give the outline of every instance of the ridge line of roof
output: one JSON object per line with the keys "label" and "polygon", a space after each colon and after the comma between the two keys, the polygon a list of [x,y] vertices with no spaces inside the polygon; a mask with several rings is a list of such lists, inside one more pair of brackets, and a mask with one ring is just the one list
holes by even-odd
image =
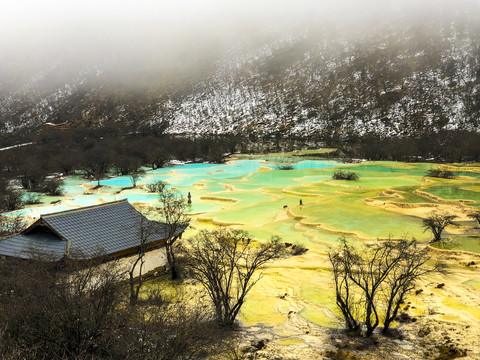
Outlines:
{"label": "ridge line of roof", "polygon": [[94,208],[99,208],[107,206],[126,202],[129,203],[127,199],[121,199],[123,200],[118,200],[110,202],[94,205],[87,206],[76,209],[66,210],[58,212],[40,215],[40,219],[43,218],[48,218],[69,213],[73,213],[91,209]]}
{"label": "ridge line of roof", "polygon": [[52,232],[60,238],[60,240],[65,241],[68,243],[70,241],[67,239],[60,233],[50,224],[44,219],[40,218],[30,227],[29,228],[29,229],[35,227],[40,221],[44,223]]}

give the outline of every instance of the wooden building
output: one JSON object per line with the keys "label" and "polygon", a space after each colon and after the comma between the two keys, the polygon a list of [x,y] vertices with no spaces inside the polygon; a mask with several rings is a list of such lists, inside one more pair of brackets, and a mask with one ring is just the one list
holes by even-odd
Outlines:
{"label": "wooden building", "polygon": [[[20,234],[0,241],[0,256],[30,259],[39,256],[48,261],[58,261],[64,259],[85,260],[103,256],[114,258],[129,255],[137,252],[142,240],[145,239],[147,250],[160,247],[164,244],[169,232],[166,224],[149,220],[140,213],[125,199],[118,201],[66,211],[43,215]],[[188,225],[175,229],[173,236],[180,237]]]}

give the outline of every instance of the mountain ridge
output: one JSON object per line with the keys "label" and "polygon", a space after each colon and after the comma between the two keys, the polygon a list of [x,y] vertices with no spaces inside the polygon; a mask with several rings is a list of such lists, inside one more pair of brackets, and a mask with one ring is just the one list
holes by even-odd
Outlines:
{"label": "mountain ridge", "polygon": [[34,129],[47,122],[93,127],[117,123],[166,127],[167,133],[192,135],[205,134],[263,134],[299,137],[310,136],[341,138],[372,133],[384,136],[414,136],[428,131],[459,130],[478,132],[480,116],[480,19],[478,15],[461,12],[415,24],[400,21],[391,25],[379,24],[377,29],[357,28],[357,35],[351,36],[351,29],[312,28],[286,31],[282,35],[259,37],[254,45],[250,42],[235,44],[222,53],[198,59],[192,53],[191,68],[167,69],[152,76],[141,68],[132,72],[124,79],[100,65],[87,65],[80,71],[72,72],[60,62],[48,71],[39,72],[13,90],[5,86],[0,89],[0,132],[6,133],[24,129]]}

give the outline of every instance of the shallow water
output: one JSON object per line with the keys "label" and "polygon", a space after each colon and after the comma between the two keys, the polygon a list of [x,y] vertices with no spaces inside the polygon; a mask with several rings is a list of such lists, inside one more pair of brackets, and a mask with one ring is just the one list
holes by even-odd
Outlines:
{"label": "shallow water", "polygon": [[432,194],[436,195],[442,198],[451,200],[460,199],[465,199],[477,201],[475,202],[477,203],[472,205],[478,207],[480,204],[480,189],[478,186],[478,182],[474,183],[467,182],[463,182],[458,184],[453,184],[446,186],[443,184],[429,187],[427,191]]}
{"label": "shallow water", "polygon": [[451,250],[459,250],[468,251],[480,254],[480,236],[456,235],[450,235],[451,240],[450,241],[431,245],[437,248]]}
{"label": "shallow water", "polygon": [[[49,204],[59,198],[40,197],[46,203],[9,214],[36,217],[42,214],[127,198],[130,202],[156,204],[157,196],[144,190],[146,184],[161,180],[166,181],[184,195],[192,194],[192,204],[187,211],[192,214],[196,229],[189,229],[190,234],[199,229],[228,224],[246,230],[255,238],[264,241],[279,235],[284,241],[302,245],[309,249],[307,253],[271,264],[264,269],[263,278],[251,292],[243,309],[241,320],[247,325],[261,322],[267,325],[282,325],[292,311],[310,321],[327,326],[338,326],[338,312],[334,303],[332,282],[327,253],[345,234],[350,241],[362,242],[383,238],[414,237],[426,243],[432,236],[423,231],[421,217],[391,211],[368,203],[366,199],[378,200],[380,204],[388,202],[432,206],[436,201],[414,193],[416,189],[448,199],[463,199],[480,201],[480,179],[476,180],[475,176],[450,180],[424,179],[424,174],[433,165],[380,162],[347,165],[332,161],[280,159],[276,161],[259,159],[230,161],[226,164],[188,164],[147,171],[134,190],[128,175],[102,180],[100,189],[91,189],[97,184],[78,177],[68,177],[65,182],[65,194],[58,205]],[[480,240],[478,236],[455,235],[450,248],[480,252]],[[340,166],[355,172],[361,177],[358,181],[335,181],[330,178],[335,168]],[[293,165],[294,170],[276,170],[277,165],[287,162]]]}

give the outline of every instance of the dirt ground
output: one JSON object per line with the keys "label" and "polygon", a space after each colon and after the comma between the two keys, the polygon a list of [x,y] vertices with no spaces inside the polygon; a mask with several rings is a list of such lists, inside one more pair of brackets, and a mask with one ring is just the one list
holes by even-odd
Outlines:
{"label": "dirt ground", "polygon": [[323,327],[308,321],[294,313],[290,314],[280,333],[277,328],[259,324],[245,328],[241,334],[242,348],[250,359],[296,359],[300,360],[319,359],[464,359],[480,359],[480,292],[478,287],[463,284],[472,274],[480,272],[480,255],[446,251],[432,250],[436,259],[443,261],[455,269],[446,275],[439,274],[423,280],[408,299],[402,309],[402,320],[389,336],[383,336],[379,327],[370,339],[349,335],[344,329]]}

